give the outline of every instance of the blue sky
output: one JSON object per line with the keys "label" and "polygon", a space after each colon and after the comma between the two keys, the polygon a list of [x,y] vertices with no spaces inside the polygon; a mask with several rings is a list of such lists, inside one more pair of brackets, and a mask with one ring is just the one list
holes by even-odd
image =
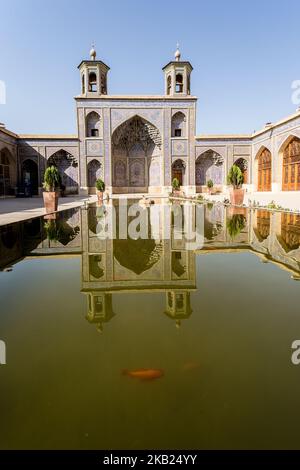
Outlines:
{"label": "blue sky", "polygon": [[108,85],[110,94],[163,94],[163,67],[173,56],[177,41],[179,41],[183,59],[190,60],[194,68],[192,76],[192,93],[198,97],[197,114],[197,133],[247,133],[260,128],[267,122],[280,119],[295,111],[296,105],[291,102],[291,82],[300,78],[300,30],[299,26],[300,2],[292,0],[281,1],[275,0],[229,1],[163,0],[96,0],[89,2],[74,0],[0,0],[1,23],[0,34],[0,79],[5,81],[7,89],[7,103],[0,105],[0,122],[4,122],[9,129],[21,133],[76,133],[74,96],[79,93],[80,85],[77,66],[83,58],[87,58],[92,42],[96,44],[98,57],[110,66]]}

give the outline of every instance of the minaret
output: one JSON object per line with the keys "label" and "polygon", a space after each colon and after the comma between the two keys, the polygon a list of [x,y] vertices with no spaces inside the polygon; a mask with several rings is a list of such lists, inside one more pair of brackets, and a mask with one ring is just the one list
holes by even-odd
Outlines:
{"label": "minaret", "polygon": [[176,290],[172,291],[166,291],[166,309],[164,313],[169,317],[175,320],[175,324],[178,329],[181,324],[181,320],[189,318],[192,313],[190,298],[190,292],[187,290],[181,291]]}
{"label": "minaret", "polygon": [[96,324],[98,332],[102,333],[104,323],[108,323],[115,315],[113,311],[112,300],[112,294],[98,292],[96,291],[92,291],[88,293],[88,310],[86,318],[90,323]]}
{"label": "minaret", "polygon": [[90,60],[84,60],[80,63],[78,67],[80,72],[81,84],[81,95],[88,97],[95,97],[107,94],[107,74],[110,68],[106,64],[99,60],[96,60],[96,52],[94,44],[90,51]]}
{"label": "minaret", "polygon": [[175,60],[170,62],[162,69],[165,74],[165,94],[171,96],[190,95],[190,76],[193,69],[192,65],[187,61],[181,61],[181,53],[179,49],[179,43],[177,46],[174,56]]}

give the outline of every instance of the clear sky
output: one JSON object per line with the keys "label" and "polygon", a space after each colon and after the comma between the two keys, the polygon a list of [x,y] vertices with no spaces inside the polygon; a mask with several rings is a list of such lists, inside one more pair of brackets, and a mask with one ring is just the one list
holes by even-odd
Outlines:
{"label": "clear sky", "polygon": [[177,41],[179,41],[183,60],[190,60],[194,68],[192,75],[192,93],[198,97],[197,114],[197,133],[247,133],[260,128],[267,122],[280,119],[295,111],[296,106],[291,99],[291,82],[300,78],[300,26],[300,0],[253,0],[249,1],[225,0],[105,0],[84,1],[74,0],[0,0],[0,80],[5,81],[7,90],[6,105],[0,104],[0,122],[4,122],[9,129],[21,133],[76,133],[74,96],[80,92],[78,65],[83,58],[88,58],[91,42],[95,42],[98,57],[110,66],[108,85],[110,94],[163,94],[164,86],[162,68],[173,56]]}

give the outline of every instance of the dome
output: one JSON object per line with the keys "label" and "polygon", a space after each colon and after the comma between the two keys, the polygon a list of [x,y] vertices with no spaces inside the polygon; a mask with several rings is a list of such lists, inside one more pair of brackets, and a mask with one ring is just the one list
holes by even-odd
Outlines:
{"label": "dome", "polygon": [[92,45],[92,47],[90,51],[90,56],[91,60],[95,60],[96,58],[96,51],[94,47],[94,45]]}
{"label": "dome", "polygon": [[177,44],[177,48],[174,55],[175,56],[175,60],[178,61],[180,61],[181,55],[179,48],[179,44]]}

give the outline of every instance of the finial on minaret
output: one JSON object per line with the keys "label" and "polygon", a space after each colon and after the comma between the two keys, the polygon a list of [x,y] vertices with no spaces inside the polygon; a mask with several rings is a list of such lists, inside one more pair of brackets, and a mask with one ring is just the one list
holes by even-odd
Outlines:
{"label": "finial on minaret", "polygon": [[90,51],[90,56],[91,60],[95,60],[96,58],[96,52],[94,44],[92,44],[92,47]]}
{"label": "finial on minaret", "polygon": [[177,46],[176,46],[177,48],[174,55],[175,56],[175,60],[178,61],[180,61],[181,55],[179,48],[179,44],[177,41]]}

